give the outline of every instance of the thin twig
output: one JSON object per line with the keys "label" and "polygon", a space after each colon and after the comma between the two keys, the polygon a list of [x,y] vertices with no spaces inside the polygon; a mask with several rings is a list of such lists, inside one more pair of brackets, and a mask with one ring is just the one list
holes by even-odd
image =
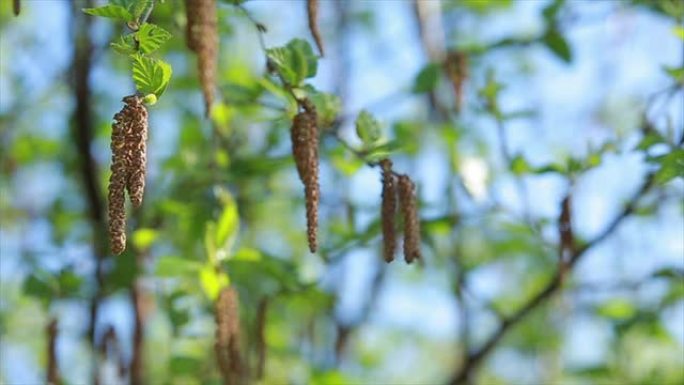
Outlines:
{"label": "thin twig", "polygon": [[[500,341],[512,327],[516,325],[534,310],[549,300],[562,286],[562,272],[557,271],[547,285],[510,316],[504,317],[499,327],[486,341],[480,348],[467,355],[464,365],[454,374],[449,384],[464,384],[471,376],[474,371],[481,365],[484,360],[495,348]],[[604,230],[587,243],[577,248],[570,258],[567,263],[567,269],[571,270],[578,261],[593,247],[602,242],[615,232],[622,222],[633,213],[639,201],[654,185],[654,173],[649,173],[639,189],[631,198],[620,213],[608,224]]]}

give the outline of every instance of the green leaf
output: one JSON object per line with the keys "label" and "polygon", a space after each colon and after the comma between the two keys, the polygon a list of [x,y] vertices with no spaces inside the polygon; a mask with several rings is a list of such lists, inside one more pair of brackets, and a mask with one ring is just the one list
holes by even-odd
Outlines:
{"label": "green leaf", "polygon": [[83,280],[82,278],[72,271],[68,270],[62,270],[57,278],[59,290],[59,296],[62,298],[72,297],[78,293],[81,287]]}
{"label": "green leaf", "polygon": [[558,30],[554,29],[549,29],[545,35],[543,41],[547,48],[559,58],[565,62],[568,63],[572,62],[572,54],[571,49],[569,45],[563,36]]}
{"label": "green leaf", "polygon": [[82,9],[83,12],[90,15],[111,18],[118,19],[127,22],[134,20],[134,16],[124,7],[119,5],[111,4],[95,8],[86,8]]}
{"label": "green leaf", "polygon": [[159,259],[156,268],[155,275],[159,277],[179,277],[194,274],[202,268],[202,264],[196,261],[176,256],[167,256]]}
{"label": "green leaf", "polygon": [[120,36],[118,41],[110,43],[110,46],[118,53],[127,56],[131,55],[137,52],[136,42],[135,41],[134,34],[124,35]]}
{"label": "green leaf", "polygon": [[155,51],[172,37],[171,33],[160,27],[149,23],[144,23],[140,28],[136,34],[135,34],[139,43],[139,47],[142,52],[148,54]]}
{"label": "green leaf", "polygon": [[317,58],[308,42],[301,39],[292,39],[286,46],[282,47],[267,49],[267,55],[270,61],[275,65],[277,70],[284,80],[292,86],[298,86],[305,79],[315,76],[317,71]]}
{"label": "green leaf", "polygon": [[230,284],[229,278],[224,272],[217,270],[217,268],[210,263],[207,263],[199,272],[200,283],[205,294],[210,301],[216,301],[221,290],[222,289]]}
{"label": "green leaf", "polygon": [[680,84],[684,84],[684,67],[676,67],[662,66],[663,70],[675,81]]}
{"label": "green leaf", "polygon": [[413,87],[411,92],[418,93],[423,93],[431,91],[437,86],[439,79],[440,72],[441,68],[438,63],[429,63],[419,72],[415,79]]}
{"label": "green leaf", "polygon": [[133,233],[132,238],[133,243],[137,249],[144,250],[150,247],[154,243],[157,238],[159,234],[157,230],[152,229],[148,228],[142,228],[137,230]]}
{"label": "green leaf", "polygon": [[143,94],[154,94],[158,97],[164,92],[170,80],[172,73],[171,66],[163,61],[139,54],[132,56],[133,62],[133,79],[136,85],[137,90]]}
{"label": "green leaf", "polygon": [[173,356],[169,363],[170,372],[175,375],[187,375],[194,376],[199,373],[202,368],[203,362],[199,359],[194,357],[184,356]]}
{"label": "green leaf", "polygon": [[382,134],[381,125],[373,115],[366,110],[362,110],[357,117],[355,122],[356,132],[359,137],[367,147],[375,143],[380,139]]}
{"label": "green leaf", "polygon": [[341,109],[341,101],[339,97],[333,94],[318,92],[309,93],[309,97],[316,107],[319,128],[323,128],[330,127],[335,121]]}
{"label": "green leaf", "polygon": [[648,134],[644,136],[635,149],[643,151],[650,149],[653,146],[657,144],[666,143],[665,139],[658,131],[652,130]]}
{"label": "green leaf", "polygon": [[133,16],[135,20],[138,20],[148,8],[148,7],[153,6],[153,0],[126,0],[129,4],[127,8]]}
{"label": "green leaf", "polygon": [[335,150],[331,151],[330,156],[331,161],[334,167],[344,175],[348,177],[353,175],[363,166],[363,162],[359,158],[347,151],[341,146],[338,146]]}
{"label": "green leaf", "polygon": [[531,171],[532,169],[527,160],[520,155],[517,155],[511,160],[510,169],[515,175],[522,175]]}
{"label": "green leaf", "polygon": [[48,274],[41,274],[41,271],[28,276],[24,281],[22,290],[26,295],[34,297],[44,302],[49,302],[52,297],[57,293],[57,284]]}
{"label": "green leaf", "polygon": [[219,255],[218,259],[224,258],[231,248],[238,231],[239,225],[239,219],[237,206],[233,197],[227,190],[221,190],[219,194],[219,199],[223,205],[223,211],[217,223],[215,231],[215,244],[224,255]]}
{"label": "green leaf", "polygon": [[597,307],[596,311],[599,316],[616,320],[624,320],[628,319],[632,317],[636,314],[637,310],[633,304],[627,300],[616,298],[617,299],[612,299],[604,303]]}
{"label": "green leaf", "polygon": [[677,149],[657,159],[657,162],[661,164],[660,168],[655,175],[655,182],[659,184],[664,184],[677,177],[684,177],[684,149]]}
{"label": "green leaf", "polygon": [[386,143],[376,146],[369,150],[365,156],[365,160],[369,162],[376,162],[382,159],[389,157],[393,153],[401,149],[401,144],[397,141],[391,141]]}

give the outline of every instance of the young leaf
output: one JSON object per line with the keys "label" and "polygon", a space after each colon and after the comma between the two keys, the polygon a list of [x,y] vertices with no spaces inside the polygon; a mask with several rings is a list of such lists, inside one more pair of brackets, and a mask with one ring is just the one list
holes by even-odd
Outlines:
{"label": "young leaf", "polygon": [[318,118],[318,124],[319,128],[324,128],[332,125],[337,117],[341,108],[341,102],[338,96],[328,93],[315,92],[310,94],[310,98],[316,107]]}
{"label": "young leaf", "polygon": [[171,66],[163,61],[139,54],[132,56],[133,62],[133,79],[136,85],[137,90],[143,94],[154,94],[158,97],[164,92],[170,80],[172,72]]}
{"label": "young leaf", "polygon": [[366,110],[362,110],[359,114],[357,118],[355,123],[356,129],[357,134],[364,144],[368,146],[373,144],[377,142],[381,137],[381,127],[379,122]]}
{"label": "young leaf", "polygon": [[315,76],[317,71],[317,58],[308,42],[301,39],[292,39],[286,46],[268,49],[267,55],[285,81],[293,86],[297,86],[305,79]]}
{"label": "young leaf", "polygon": [[160,27],[149,23],[144,23],[140,28],[136,34],[137,39],[139,43],[139,47],[142,52],[148,54],[155,51],[168,40],[172,37],[171,33]]}
{"label": "young leaf", "polygon": [[415,93],[423,93],[428,92],[432,90],[437,86],[439,78],[440,70],[439,64],[434,63],[430,63],[423,68],[418,74],[415,79],[414,84],[412,90]]}
{"label": "young leaf", "polygon": [[571,49],[564,37],[560,34],[558,30],[554,29],[549,29],[545,35],[543,40],[545,45],[559,58],[565,62],[568,63],[572,62],[572,54]]}
{"label": "young leaf", "polygon": [[117,53],[128,56],[133,54],[137,52],[136,42],[133,34],[124,35],[120,36],[118,41],[110,43],[110,45]]}
{"label": "young leaf", "polygon": [[401,149],[401,144],[397,141],[391,141],[382,145],[376,146],[369,150],[365,157],[364,157],[367,162],[376,162],[389,156],[393,153]]}
{"label": "young leaf", "polygon": [[133,15],[124,7],[119,5],[111,4],[95,8],[86,8],[82,9],[83,12],[90,15],[103,17],[112,18],[128,22],[134,19]]}

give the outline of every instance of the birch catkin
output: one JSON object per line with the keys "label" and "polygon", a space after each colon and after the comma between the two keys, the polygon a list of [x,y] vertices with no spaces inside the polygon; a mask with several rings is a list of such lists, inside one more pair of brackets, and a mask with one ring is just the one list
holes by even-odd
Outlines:
{"label": "birch catkin", "polygon": [[144,190],[146,162],[145,150],[148,127],[148,113],[142,102],[141,98],[135,95],[123,97],[124,106],[121,111],[114,115],[114,122],[112,126],[111,142],[110,146],[112,153],[111,175],[109,180],[108,193],[109,234],[112,253],[117,255],[124,251],[126,246],[126,228],[125,195],[127,189],[133,205],[137,207],[141,204]]}
{"label": "birch catkin", "polygon": [[304,109],[295,116],[291,130],[292,152],[300,179],[304,185],[306,205],[307,229],[307,236],[310,251],[314,253],[317,249],[318,206],[320,198],[319,175],[318,142],[317,113],[314,105],[308,99],[301,102]]}
{"label": "birch catkin", "polygon": [[410,264],[416,259],[420,258],[420,226],[418,217],[415,193],[415,186],[407,175],[401,175],[398,179],[398,188],[401,211],[403,215],[404,229],[404,240],[403,249],[406,262]]}
{"label": "birch catkin", "polygon": [[127,103],[114,117],[114,122],[112,126],[111,142],[110,146],[112,153],[111,175],[109,181],[108,196],[109,235],[110,239],[111,249],[114,254],[120,254],[125,249],[126,241],[126,235],[125,192],[128,173],[128,158],[126,144],[126,139],[129,135],[132,128],[129,123],[130,117],[130,109]]}
{"label": "birch catkin", "polygon": [[148,133],[148,114],[146,109],[139,98],[135,96],[130,96],[123,99],[130,110],[130,123],[131,129],[126,141],[126,147],[129,161],[126,188],[133,206],[137,208],[141,205],[143,199],[146,173],[146,144]]}
{"label": "birch catkin", "polygon": [[307,0],[307,9],[308,25],[311,33],[317,46],[321,56],[324,56],[324,50],[323,41],[321,36],[319,27],[318,22],[318,16],[319,4],[318,0]]}
{"label": "birch catkin", "polygon": [[383,252],[384,260],[389,263],[393,261],[396,248],[396,223],[397,199],[397,182],[392,170],[392,163],[389,159],[385,159],[380,162],[382,169],[382,201],[381,212],[383,243]]}
{"label": "birch catkin", "polygon": [[205,114],[208,116],[214,100],[214,92],[216,77],[219,46],[218,24],[216,0],[185,0],[187,21],[186,30],[186,46],[197,54],[198,61],[197,63],[199,78],[205,102]]}
{"label": "birch catkin", "polygon": [[215,316],[216,330],[215,339],[215,350],[217,362],[225,384],[242,384],[242,366],[239,347],[240,329],[238,292],[232,287],[222,288],[216,303]]}

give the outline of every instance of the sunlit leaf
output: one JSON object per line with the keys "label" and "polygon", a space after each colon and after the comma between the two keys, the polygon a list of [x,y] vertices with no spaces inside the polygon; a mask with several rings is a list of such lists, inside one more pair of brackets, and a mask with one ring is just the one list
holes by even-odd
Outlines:
{"label": "sunlit leaf", "polygon": [[83,12],[90,15],[116,19],[121,20],[126,22],[131,21],[135,18],[127,9],[122,6],[110,4],[95,8],[86,8],[82,9]]}
{"label": "sunlit leaf", "polygon": [[172,37],[171,33],[156,25],[148,23],[144,23],[140,28],[136,34],[140,49],[144,53],[150,53],[155,51],[162,45]]}
{"label": "sunlit leaf", "polygon": [[382,129],[379,122],[371,113],[366,110],[362,110],[357,117],[355,123],[356,133],[366,146],[372,145],[380,139],[382,135]]}
{"label": "sunlit leaf", "polygon": [[172,73],[171,66],[163,61],[139,54],[133,55],[133,79],[136,85],[137,90],[143,94],[154,94],[159,97],[165,90],[170,80]]}
{"label": "sunlit leaf", "polygon": [[156,266],[155,275],[159,277],[178,277],[190,275],[197,273],[202,268],[202,264],[196,261],[176,256],[166,256],[159,259]]}
{"label": "sunlit leaf", "polygon": [[316,75],[318,58],[314,53],[310,45],[307,41],[300,39],[292,39],[286,46],[267,49],[267,55],[285,81],[294,86],[299,85],[304,79],[312,77]]}
{"label": "sunlit leaf", "polygon": [[199,274],[200,283],[203,290],[208,299],[214,301],[217,299],[221,289],[228,286],[230,282],[228,277],[223,271],[218,271],[216,267],[211,264],[206,264],[200,269]]}

